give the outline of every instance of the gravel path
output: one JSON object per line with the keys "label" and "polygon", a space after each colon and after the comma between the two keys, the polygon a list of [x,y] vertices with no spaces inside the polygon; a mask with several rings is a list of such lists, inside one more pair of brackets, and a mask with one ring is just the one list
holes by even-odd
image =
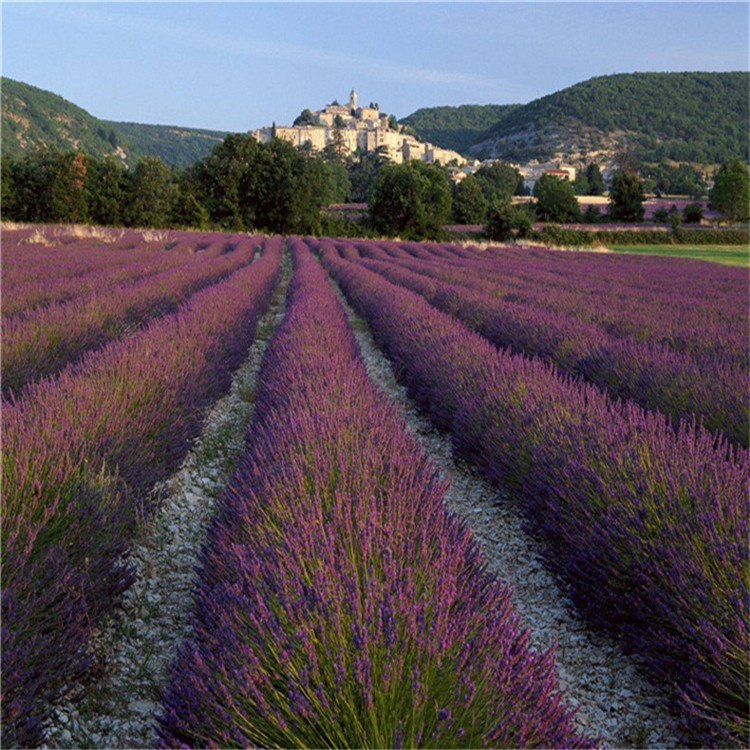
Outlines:
{"label": "gravel path", "polygon": [[[177,647],[188,634],[196,559],[218,495],[229,480],[235,460],[244,448],[244,432],[251,418],[258,371],[267,342],[284,313],[285,290],[290,274],[288,257],[269,312],[259,322],[258,333],[245,362],[235,375],[230,393],[210,410],[203,434],[175,475],[154,490],[162,498],[159,511],[147,526],[131,554],[139,578],[126,595],[121,616],[109,619],[92,645],[100,672],[85,685],[78,685],[57,705],[46,747],[138,748],[155,746],[154,714]],[[524,532],[522,520],[507,497],[488,485],[472,467],[453,457],[449,438],[435,431],[419,413],[396,380],[389,362],[376,346],[363,321],[355,315],[339,292],[361,349],[364,362],[373,380],[404,409],[409,427],[436,464],[441,467],[453,484],[446,498],[449,508],[467,521],[481,543],[488,568],[513,586],[513,607],[526,619],[534,645],[543,649],[557,642],[557,663],[561,687],[567,689],[569,702],[579,708],[579,727],[612,747],[677,747],[665,707],[667,698],[641,677],[632,658],[626,657],[614,642],[590,631],[571,613],[564,591],[542,564],[538,543]]]}
{"label": "gravel path", "polygon": [[479,541],[489,570],[512,586],[512,606],[525,619],[534,646],[543,649],[557,643],[556,659],[560,686],[566,690],[569,703],[578,709],[577,725],[591,737],[599,736],[608,747],[675,748],[678,743],[672,732],[666,694],[644,678],[633,657],[625,655],[616,642],[601,634],[592,632],[572,611],[572,606],[561,583],[543,566],[539,542],[526,533],[521,516],[508,497],[485,481],[474,468],[462,460],[454,458],[449,437],[435,430],[426,418],[421,415],[396,379],[390,362],[378,348],[364,321],[356,315],[335,283],[334,287],[347,313],[369,374],[384,392],[404,409],[408,427],[434,462],[450,480],[451,487],[446,497],[448,508],[466,521]]}
{"label": "gravel path", "polygon": [[217,497],[229,480],[235,463],[244,448],[245,431],[251,419],[260,363],[269,339],[284,314],[286,289],[291,272],[288,256],[283,262],[281,279],[268,312],[259,320],[255,339],[245,361],[235,374],[229,394],[215,404],[207,415],[204,431],[178,471],[153,491],[159,495],[159,509],[132,550],[131,559],[137,570],[137,581],[125,595],[122,615],[108,619],[91,645],[99,670],[85,685],[78,685],[57,705],[45,747],[76,748],[130,748],[153,747],[156,741],[154,716],[178,646],[189,633],[188,615],[192,606],[195,565]]}

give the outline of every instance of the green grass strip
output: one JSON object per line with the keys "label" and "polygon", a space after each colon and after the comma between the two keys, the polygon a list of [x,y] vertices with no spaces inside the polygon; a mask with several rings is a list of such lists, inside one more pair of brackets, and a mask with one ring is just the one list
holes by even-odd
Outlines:
{"label": "green grass strip", "polygon": [[745,267],[750,267],[750,248],[745,246],[693,245],[643,245],[639,246],[609,246],[610,251],[622,253],[682,257],[710,261],[726,265]]}

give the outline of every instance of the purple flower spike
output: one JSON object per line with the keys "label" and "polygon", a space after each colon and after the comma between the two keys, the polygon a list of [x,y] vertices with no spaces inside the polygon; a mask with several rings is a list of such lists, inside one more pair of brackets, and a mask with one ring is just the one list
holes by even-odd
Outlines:
{"label": "purple flower spike", "polygon": [[[535,654],[509,605],[508,587],[484,573],[476,542],[443,505],[445,486],[406,429],[403,416],[369,379],[344,312],[323,270],[302,240],[290,239],[295,272],[289,286],[287,313],[265,352],[247,454],[238,473],[220,500],[201,561],[194,613],[194,635],[182,649],[163,699],[159,730],[162,747],[219,745],[228,733],[241,746],[371,747],[482,746],[487,738],[497,747],[592,747],[577,731],[557,689],[551,653]],[[472,700],[464,701],[468,684],[475,686]]]}
{"label": "purple flower spike", "polygon": [[[369,326],[410,392],[436,425],[451,432],[455,448],[478,466],[488,479],[513,491],[546,544],[549,565],[567,579],[574,603],[592,623],[622,637],[626,648],[638,652],[674,695],[674,709],[685,743],[702,746],[750,744],[750,665],[746,654],[750,621],[748,582],[748,488],[750,484],[750,453],[718,433],[710,432],[689,416],[694,410],[646,411],[633,399],[660,379],[661,387],[703,368],[718,389],[736,380],[719,376],[725,366],[740,374],[728,400],[707,398],[720,415],[717,426],[738,442],[747,441],[747,276],[701,264],[583,256],[524,249],[488,251],[485,255],[455,250],[455,260],[422,245],[361,241],[356,244],[359,259],[345,260],[339,250],[346,242],[314,241],[320,257]],[[600,356],[593,350],[580,360],[577,335],[566,339],[571,331],[580,331],[584,354],[596,333],[591,326],[602,327],[616,340],[610,353],[625,352],[612,383],[632,400],[614,400],[593,385],[571,377],[577,366],[599,368]],[[617,278],[624,291],[623,304],[605,306],[581,299],[587,288],[575,289],[575,279],[589,267],[608,283]],[[504,327],[511,337],[504,344],[527,340],[532,359],[495,346],[484,323]],[[671,305],[689,318],[691,308],[702,311],[684,331],[672,316]],[[712,288],[718,281],[729,290],[726,305],[717,306]],[[463,694],[467,707],[480,698],[467,677]],[[505,728],[499,726],[485,735],[491,745],[502,740]],[[488,304],[493,285],[483,286],[483,276],[495,283],[499,294]],[[678,400],[694,398],[678,385]],[[544,308],[547,303],[557,310],[551,319]],[[564,325],[551,323],[564,310]],[[635,372],[635,391],[625,382]],[[575,321],[579,302],[585,320]],[[696,376],[695,389],[702,390],[705,382]],[[457,725],[468,727],[453,709]],[[506,273],[519,278],[505,283]]]}

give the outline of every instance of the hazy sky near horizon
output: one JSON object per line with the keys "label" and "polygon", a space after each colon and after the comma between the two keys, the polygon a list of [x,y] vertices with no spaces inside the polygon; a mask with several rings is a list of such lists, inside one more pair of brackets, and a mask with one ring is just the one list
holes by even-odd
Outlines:
{"label": "hazy sky near horizon", "polygon": [[57,93],[102,119],[243,131],[271,123],[290,124],[303,108],[318,109],[335,99],[344,102],[354,86],[362,103],[378,102],[382,110],[401,118],[424,106],[526,102],[597,75],[634,71],[748,70],[748,4],[712,2],[526,2],[300,3],[96,2],[92,3],[2,1],[2,74]]}

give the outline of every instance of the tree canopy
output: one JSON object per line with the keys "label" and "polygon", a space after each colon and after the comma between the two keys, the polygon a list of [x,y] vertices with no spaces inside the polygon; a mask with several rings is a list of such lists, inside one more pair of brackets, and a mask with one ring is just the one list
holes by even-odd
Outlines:
{"label": "tree canopy", "polygon": [[457,223],[470,225],[484,223],[487,216],[488,202],[482,190],[479,180],[473,175],[468,175],[456,185],[453,192],[453,218]]}
{"label": "tree canopy", "polygon": [[370,196],[369,209],[370,220],[376,230],[388,235],[396,235],[413,240],[440,238],[451,211],[451,191],[445,171],[437,166],[416,161],[411,161],[401,164],[383,166],[379,173]]}
{"label": "tree canopy", "polygon": [[19,159],[3,153],[2,170],[3,217],[11,220],[41,222],[91,222],[112,225],[163,227],[169,226],[214,227],[236,231],[253,230],[306,233],[319,231],[321,224],[320,206],[346,196],[349,189],[347,172],[341,163],[330,157],[302,153],[286,142],[277,139],[262,145],[249,135],[230,134],[204,159],[184,170],[171,169],[157,157],[143,157],[133,170],[127,170],[112,157],[98,160],[81,152],[64,152],[53,149],[34,152]]}
{"label": "tree canopy", "polygon": [[515,194],[521,194],[523,187],[523,179],[519,171],[509,164],[499,161],[478,168],[474,175],[481,187],[486,199],[490,205],[510,199]]}
{"label": "tree canopy", "polygon": [[639,222],[643,220],[644,214],[643,202],[644,198],[643,184],[636,174],[619,170],[613,176],[609,197],[609,217],[615,221],[630,222]]}
{"label": "tree canopy", "polygon": [[532,229],[533,223],[533,209],[526,205],[513,206],[510,201],[506,200],[495,204],[488,210],[488,220],[484,231],[491,239],[504,242],[516,238],[522,238],[528,236]]}
{"label": "tree canopy", "polygon": [[300,114],[293,122],[293,126],[297,126],[310,125],[314,124],[315,120],[312,111],[308,108],[304,108]]}
{"label": "tree canopy", "polygon": [[711,192],[711,205],[731,221],[747,221],[750,216],[750,177],[747,166],[739,159],[732,159],[723,164],[716,174],[713,188]]}
{"label": "tree canopy", "polygon": [[580,210],[573,186],[567,179],[561,179],[551,174],[543,174],[536,183],[534,187],[534,195],[536,199],[536,209],[537,215],[542,221],[557,222],[571,222],[581,220]]}

